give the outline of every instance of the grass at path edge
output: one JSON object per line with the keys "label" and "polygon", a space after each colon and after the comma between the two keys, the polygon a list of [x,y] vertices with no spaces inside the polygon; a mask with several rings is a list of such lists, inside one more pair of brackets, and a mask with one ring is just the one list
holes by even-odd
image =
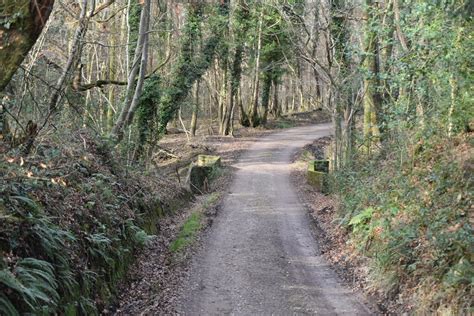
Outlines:
{"label": "grass at path edge", "polygon": [[194,242],[198,233],[201,229],[203,225],[202,224],[203,215],[204,211],[215,203],[220,199],[221,195],[219,192],[215,192],[207,196],[201,207],[191,213],[187,219],[184,223],[176,239],[170,244],[169,249],[172,252],[177,252],[185,248]]}

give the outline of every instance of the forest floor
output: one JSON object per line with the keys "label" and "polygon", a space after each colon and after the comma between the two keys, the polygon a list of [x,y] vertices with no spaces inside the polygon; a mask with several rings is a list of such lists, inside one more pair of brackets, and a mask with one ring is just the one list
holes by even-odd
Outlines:
{"label": "forest floor", "polygon": [[[123,284],[119,302],[114,309],[115,314],[171,314],[182,312],[211,314],[224,312],[255,313],[272,311],[340,313],[365,315],[370,312],[335,275],[320,255],[319,245],[314,241],[312,226],[289,181],[291,156],[301,147],[315,138],[329,133],[328,125],[314,126],[287,130],[284,134],[269,130],[246,129],[237,131],[235,138],[207,136],[189,144],[183,135],[169,135],[161,144],[164,155],[158,163],[165,165],[167,160],[176,160],[163,169],[170,175],[175,175],[177,181],[183,180],[179,174],[180,160],[192,159],[197,153],[202,151],[222,156],[225,167],[210,192],[199,197],[187,211],[168,218],[160,226],[160,235],[154,238],[131,270],[128,283]],[[303,126],[318,120],[305,115],[303,120],[294,120],[280,127]],[[176,241],[182,237],[184,230],[186,246],[175,250]],[[197,218],[197,228],[193,229],[193,221]]]}

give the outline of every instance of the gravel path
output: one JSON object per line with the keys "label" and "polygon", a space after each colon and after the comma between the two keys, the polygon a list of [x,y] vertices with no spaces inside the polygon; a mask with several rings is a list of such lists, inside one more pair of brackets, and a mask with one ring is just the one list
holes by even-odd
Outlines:
{"label": "gravel path", "polygon": [[262,138],[249,149],[234,166],[237,170],[228,195],[224,200],[219,214],[203,242],[203,247],[194,258],[190,270],[190,276],[177,309],[184,315],[284,315],[307,314],[332,315],[370,315],[369,311],[355,294],[344,287],[321,255],[313,235],[310,219],[290,183],[290,163],[292,155],[301,147],[317,138],[330,134],[330,124],[290,129]]}

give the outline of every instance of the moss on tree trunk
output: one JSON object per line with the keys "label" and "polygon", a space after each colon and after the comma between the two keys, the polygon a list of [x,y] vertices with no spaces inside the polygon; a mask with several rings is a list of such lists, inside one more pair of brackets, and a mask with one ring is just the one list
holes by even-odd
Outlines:
{"label": "moss on tree trunk", "polygon": [[5,87],[9,82],[28,52],[35,43],[43,28],[53,8],[54,0],[37,0],[33,1],[27,0],[4,0],[2,6],[2,18],[0,26],[0,91],[3,91]]}

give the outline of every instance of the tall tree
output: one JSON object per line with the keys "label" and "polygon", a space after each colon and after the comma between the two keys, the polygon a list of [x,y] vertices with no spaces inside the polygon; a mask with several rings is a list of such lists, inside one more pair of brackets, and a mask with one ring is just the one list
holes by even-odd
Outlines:
{"label": "tall tree", "polygon": [[380,80],[381,74],[381,53],[379,32],[380,26],[380,21],[379,17],[381,13],[380,3],[377,1],[367,0],[366,7],[367,7],[366,56],[366,68],[368,73],[364,82],[365,87],[364,102],[364,135],[366,142],[366,149],[369,154],[371,150],[372,144],[377,144],[380,139],[380,132],[378,119],[380,118],[380,113],[382,106],[381,84]]}
{"label": "tall tree", "polygon": [[[197,79],[200,79],[212,63],[216,50],[223,38],[223,32],[226,28],[228,22],[229,8],[229,0],[222,0],[218,7],[217,14],[211,26],[211,34],[204,42],[197,56],[192,54],[193,39],[195,30],[194,21],[187,22],[180,49],[180,55],[178,63],[173,72],[172,81],[169,88],[163,95],[161,102],[158,133],[163,134],[169,121],[173,118],[187,97]],[[202,2],[196,2],[191,4],[198,20],[202,20],[202,15],[201,11],[203,6]]]}
{"label": "tall tree", "polygon": [[[151,0],[145,0],[141,11],[139,33],[134,56],[128,78],[126,94],[124,105],[112,131],[112,136],[119,142],[122,138],[124,133],[124,129],[131,123],[135,112],[138,106],[143,87],[147,69],[148,57],[148,40],[150,17],[150,12]],[[138,80],[136,78],[138,73]]]}
{"label": "tall tree", "polygon": [[262,41],[263,23],[264,13],[261,9],[258,20],[257,36],[256,51],[254,77],[252,96],[252,104],[249,110],[249,114],[248,115],[250,126],[255,127],[260,124],[259,120],[258,109],[259,102],[260,82],[260,64],[262,45]]}
{"label": "tall tree", "polygon": [[50,112],[53,113],[57,112],[62,100],[64,90],[67,84],[71,82],[77,67],[80,61],[84,44],[84,40],[89,26],[90,19],[94,16],[96,7],[95,6],[95,1],[82,0],[80,6],[80,11],[78,21],[78,27],[75,32],[68,58],[65,66],[63,69],[61,74],[57,81],[55,88],[51,96],[48,107]]}
{"label": "tall tree", "polygon": [[230,79],[228,101],[224,110],[220,124],[220,131],[222,135],[227,135],[231,132],[233,115],[237,101],[237,93],[240,86],[242,74],[242,60],[244,51],[245,39],[246,39],[249,26],[250,10],[246,1],[239,0],[233,17],[232,30],[231,30],[233,38],[233,59],[230,64]]}

